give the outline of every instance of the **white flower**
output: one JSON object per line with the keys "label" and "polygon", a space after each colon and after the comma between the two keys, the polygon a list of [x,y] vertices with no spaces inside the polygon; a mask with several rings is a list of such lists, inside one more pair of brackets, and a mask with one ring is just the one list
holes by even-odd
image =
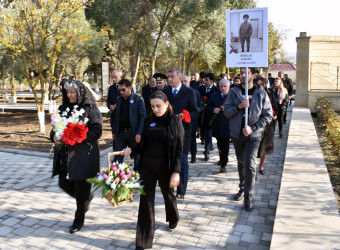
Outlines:
{"label": "white flower", "polygon": [[85,112],[85,110],[84,109],[80,109],[79,113],[81,114],[79,115],[83,115]]}
{"label": "white flower", "polygon": [[78,105],[74,105],[74,109],[77,109],[79,106]]}
{"label": "white flower", "polygon": [[64,111],[62,114],[62,116],[67,116],[67,111]]}
{"label": "white flower", "polygon": [[111,184],[111,179],[109,177],[106,181],[106,184],[109,185]]}
{"label": "white flower", "polygon": [[102,175],[100,175],[99,177],[98,175],[98,180],[101,181],[104,179]]}
{"label": "white flower", "polygon": [[119,168],[120,170],[124,170],[125,168],[125,164],[119,164]]}
{"label": "white flower", "polygon": [[69,112],[70,110],[68,106],[66,109],[66,112]]}
{"label": "white flower", "polygon": [[84,119],[84,123],[86,124],[89,120],[87,117]]}
{"label": "white flower", "polygon": [[141,187],[140,182],[139,184],[138,182],[134,184],[134,187],[137,188]]}
{"label": "white flower", "polygon": [[113,183],[112,182],[111,187],[114,191],[116,187],[116,185],[117,184]]}

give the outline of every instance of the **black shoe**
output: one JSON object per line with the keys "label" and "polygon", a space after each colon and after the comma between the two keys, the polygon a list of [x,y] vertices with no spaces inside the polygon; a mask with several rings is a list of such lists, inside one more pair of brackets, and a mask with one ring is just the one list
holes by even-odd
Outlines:
{"label": "black shoe", "polygon": [[226,173],[227,171],[226,172],[226,167],[225,166],[220,168],[220,173]]}
{"label": "black shoe", "polygon": [[74,221],[71,227],[70,226],[70,231],[68,231],[72,234],[78,231],[83,227],[84,223],[85,222],[77,222],[75,219]]}
{"label": "black shoe", "polygon": [[245,198],[244,204],[244,208],[247,212],[251,212],[252,211],[254,207],[253,208],[253,203],[251,199],[249,198]]}
{"label": "black shoe", "polygon": [[143,250],[145,249],[141,247],[137,247],[134,249],[139,250]]}
{"label": "black shoe", "polygon": [[265,173],[265,170],[261,170],[258,172],[262,175],[266,174]]}
{"label": "black shoe", "polygon": [[196,163],[196,156],[191,156],[191,163]]}
{"label": "black shoe", "polygon": [[282,138],[283,137],[282,133],[279,133],[279,138]]}
{"label": "black shoe", "polygon": [[215,150],[214,149],[214,147],[212,147],[208,150],[211,151]]}
{"label": "black shoe", "polygon": [[178,200],[184,200],[184,195],[182,194],[177,194],[176,197]]}
{"label": "black shoe", "polygon": [[205,161],[209,161],[209,159],[210,159],[208,155],[206,155],[204,159]]}
{"label": "black shoe", "polygon": [[239,192],[238,193],[234,195],[233,199],[236,201],[238,201],[242,199],[244,195],[244,191],[243,190],[239,190]]}
{"label": "black shoe", "polygon": [[170,223],[169,221],[169,230],[172,231],[176,230],[178,223],[178,221],[174,223]]}
{"label": "black shoe", "polygon": [[218,165],[219,165],[220,167],[221,163],[219,160],[217,164]]}
{"label": "black shoe", "polygon": [[205,145],[205,141],[203,140],[201,140],[201,145]]}

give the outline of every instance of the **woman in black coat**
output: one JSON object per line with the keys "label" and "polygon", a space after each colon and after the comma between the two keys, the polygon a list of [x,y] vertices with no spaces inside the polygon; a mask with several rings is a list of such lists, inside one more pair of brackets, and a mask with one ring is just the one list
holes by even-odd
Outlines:
{"label": "woman in black coat", "polygon": [[[133,153],[140,154],[140,174],[146,195],[141,195],[140,199],[136,238],[136,249],[152,248],[155,226],[155,217],[154,206],[156,183],[158,182],[162,192],[165,203],[166,217],[166,221],[169,222],[169,229],[174,230],[177,226],[179,219],[176,198],[174,194],[174,188],[179,185],[181,168],[181,162],[183,149],[184,131],[181,118],[172,114],[172,109],[164,92],[156,91],[150,97],[150,104],[153,111],[145,121],[144,128],[141,138],[141,142],[137,148],[133,149]],[[126,153],[132,150],[126,149]]]}
{"label": "woman in black coat", "polygon": [[[85,122],[88,129],[86,137],[83,141],[72,146],[63,143],[60,150],[56,147],[54,152],[53,169],[52,177],[59,174],[59,186],[68,194],[76,199],[77,208],[74,221],[70,229],[70,234],[79,231],[84,224],[85,214],[93,197],[91,193],[91,184],[86,182],[86,179],[96,176],[99,171],[99,162],[100,158],[98,140],[102,133],[102,116],[89,91],[81,81],[71,81],[65,83],[64,88],[62,92],[63,96],[63,103],[59,107],[59,114],[63,116],[70,117],[73,110],[80,111],[80,121]],[[51,130],[50,137],[55,144],[62,144],[58,139],[57,141],[55,131]]]}
{"label": "woman in black coat", "polygon": [[255,80],[255,83],[259,85],[262,89],[266,91],[270,99],[273,111],[273,118],[271,122],[267,125],[265,127],[258,151],[257,159],[258,158],[260,158],[260,168],[259,173],[263,175],[265,174],[265,172],[264,163],[268,154],[272,154],[274,149],[274,135],[277,116],[279,109],[275,94],[273,90],[271,89],[267,89],[267,84],[268,80],[264,77],[260,77]]}

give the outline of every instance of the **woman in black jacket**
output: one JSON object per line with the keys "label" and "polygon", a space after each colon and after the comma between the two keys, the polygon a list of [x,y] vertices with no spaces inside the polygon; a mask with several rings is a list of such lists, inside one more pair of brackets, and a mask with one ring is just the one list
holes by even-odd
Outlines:
{"label": "woman in black jacket", "polygon": [[278,103],[276,99],[276,95],[274,91],[271,89],[267,89],[267,84],[268,80],[267,79],[263,77],[258,77],[260,78],[256,78],[255,83],[260,86],[261,89],[265,90],[271,102],[273,113],[273,118],[271,122],[265,126],[265,128],[263,134],[258,151],[257,159],[258,158],[260,158],[260,168],[259,173],[262,175],[266,174],[265,173],[264,163],[268,154],[272,154],[274,149],[274,135],[277,116],[277,115],[279,111]]}
{"label": "woman in black jacket", "polygon": [[[165,202],[166,220],[169,223],[169,229],[174,230],[177,226],[179,219],[176,198],[174,194],[174,188],[179,185],[180,177],[182,153],[183,149],[184,129],[182,123],[181,118],[172,114],[172,109],[164,92],[156,91],[150,97],[150,104],[153,111],[147,119],[146,117],[140,145],[132,151],[140,155],[140,171],[142,182],[146,195],[141,195],[139,209],[136,237],[136,249],[152,248],[155,226],[155,218],[154,205],[156,184],[158,180]],[[130,152],[127,148],[125,153]]]}
{"label": "woman in black jacket", "polygon": [[62,105],[59,106],[59,114],[63,116],[70,117],[73,110],[79,111],[79,119],[86,124],[88,131],[85,138],[81,143],[77,143],[73,146],[65,144],[56,139],[56,134],[54,130],[51,131],[50,136],[51,140],[56,144],[62,144],[60,150],[56,147],[54,152],[53,169],[52,177],[59,174],[59,186],[68,194],[76,199],[77,208],[74,221],[70,229],[70,234],[79,231],[84,224],[85,214],[89,208],[89,204],[93,197],[91,193],[91,184],[86,182],[86,179],[96,176],[99,171],[99,158],[100,160],[98,141],[102,133],[102,116],[89,91],[81,81],[71,81],[64,84]]}

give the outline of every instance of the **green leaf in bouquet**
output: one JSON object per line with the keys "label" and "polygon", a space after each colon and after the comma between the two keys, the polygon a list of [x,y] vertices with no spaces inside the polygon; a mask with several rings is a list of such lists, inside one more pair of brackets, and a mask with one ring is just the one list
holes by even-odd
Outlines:
{"label": "green leaf in bouquet", "polygon": [[123,198],[124,200],[129,192],[129,189],[124,186],[122,186],[118,191],[119,196]]}
{"label": "green leaf in bouquet", "polygon": [[135,191],[143,195],[147,195],[146,194],[143,188],[136,188]]}
{"label": "green leaf in bouquet", "polygon": [[110,191],[111,193],[111,188],[109,187],[110,186],[104,185],[102,191],[102,197],[105,197]]}
{"label": "green leaf in bouquet", "polygon": [[114,196],[114,200],[117,206],[119,206],[119,196],[118,192],[115,192]]}

